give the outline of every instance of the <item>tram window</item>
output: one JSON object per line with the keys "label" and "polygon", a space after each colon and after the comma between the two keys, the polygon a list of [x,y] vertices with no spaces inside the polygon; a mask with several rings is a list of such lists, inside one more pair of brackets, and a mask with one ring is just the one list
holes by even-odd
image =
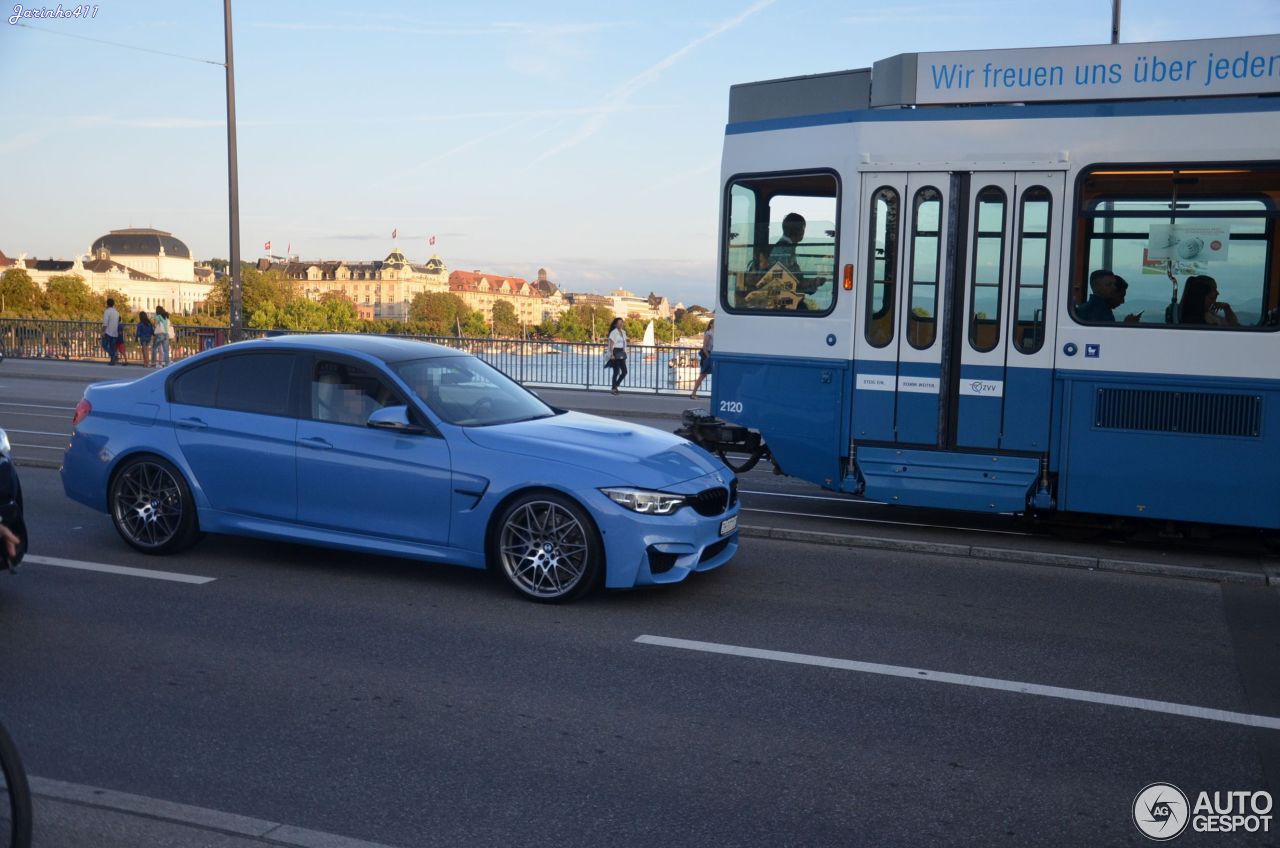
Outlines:
{"label": "tram window", "polygon": [[1051,193],[1043,187],[1037,186],[1027,189],[1021,196],[1017,275],[1015,282],[1015,315],[1013,344],[1016,350],[1027,354],[1037,352],[1043,345],[1048,271],[1049,224],[1051,208]]}
{"label": "tram window", "polygon": [[734,178],[727,187],[722,300],[729,311],[740,312],[790,314],[796,312],[829,313],[834,305],[837,255],[837,219],[839,182],[833,173],[808,173]]}
{"label": "tram window", "polygon": [[978,351],[991,351],[999,342],[1005,235],[1006,197],[1002,189],[989,185],[978,192],[976,198],[976,228],[974,238],[974,258],[970,299],[969,338],[971,346]]}
{"label": "tram window", "polygon": [[[1073,318],[1083,323],[1078,306],[1091,296],[1087,281],[1091,270],[1102,268],[1123,276],[1129,284],[1121,307],[1113,293],[1108,304],[1117,325],[1150,325],[1191,329],[1275,329],[1280,322],[1280,263],[1276,263],[1277,220],[1280,216],[1280,168],[1255,166],[1233,167],[1196,167],[1131,170],[1100,168],[1086,175],[1080,183],[1081,222],[1077,255],[1085,265],[1074,273],[1071,297]],[[1203,292],[1217,289],[1216,303],[1231,306],[1205,310]],[[1189,305],[1184,316],[1184,299]]]}
{"label": "tram window", "polygon": [[890,187],[884,187],[877,190],[872,197],[869,217],[871,254],[865,264],[868,269],[869,281],[866,309],[865,337],[873,347],[885,347],[892,341],[894,330],[894,314],[899,235],[900,201],[897,191]]}
{"label": "tram window", "polygon": [[941,194],[935,187],[925,187],[918,190],[914,196],[911,241],[911,270],[909,308],[907,319],[907,339],[913,348],[928,349],[935,342],[940,250]]}

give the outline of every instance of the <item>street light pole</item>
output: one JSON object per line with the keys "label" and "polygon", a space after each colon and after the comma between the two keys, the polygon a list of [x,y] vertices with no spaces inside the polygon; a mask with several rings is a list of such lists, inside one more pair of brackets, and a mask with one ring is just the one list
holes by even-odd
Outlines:
{"label": "street light pole", "polygon": [[238,215],[238,175],[236,137],[232,29],[230,0],[224,0],[225,49],[226,65],[228,153],[230,247],[230,277],[229,297],[231,342],[241,340],[243,326],[239,226]]}

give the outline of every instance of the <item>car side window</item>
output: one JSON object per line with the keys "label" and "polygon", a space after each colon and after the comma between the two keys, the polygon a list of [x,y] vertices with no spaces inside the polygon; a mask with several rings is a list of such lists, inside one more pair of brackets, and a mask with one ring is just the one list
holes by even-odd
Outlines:
{"label": "car side window", "polygon": [[172,398],[174,403],[213,407],[215,401],[220,360],[216,359],[184,371],[175,377],[172,384]]}
{"label": "car side window", "polygon": [[292,377],[296,356],[290,353],[232,354],[221,359],[216,406],[222,409],[280,416],[292,415],[290,403]]}
{"label": "car side window", "polygon": [[403,404],[395,392],[370,369],[353,364],[331,360],[317,359],[310,384],[310,415],[313,420],[358,426],[365,426],[368,418],[373,412],[386,406]]}

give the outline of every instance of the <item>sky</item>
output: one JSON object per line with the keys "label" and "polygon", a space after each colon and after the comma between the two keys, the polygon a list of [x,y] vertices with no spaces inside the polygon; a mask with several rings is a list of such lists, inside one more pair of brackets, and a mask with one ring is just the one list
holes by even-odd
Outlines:
{"label": "sky", "polygon": [[[614,0],[610,2],[382,2],[374,4],[235,0],[232,8],[242,259],[291,251],[305,259],[380,260],[397,244],[414,263],[438,254],[450,269],[534,278],[541,267],[565,291],[655,291],[685,305],[714,302],[720,154],[731,84],[863,67],[898,53],[1105,43],[1110,39],[1112,0],[1007,0],[924,2],[877,0]],[[229,256],[223,5],[219,0],[105,0],[82,7],[89,17],[8,22],[15,3],[0,5],[0,252],[71,259],[112,228],[149,227],[169,231],[189,245],[196,260]],[[1280,0],[1123,0],[1121,42],[1280,33]]]}

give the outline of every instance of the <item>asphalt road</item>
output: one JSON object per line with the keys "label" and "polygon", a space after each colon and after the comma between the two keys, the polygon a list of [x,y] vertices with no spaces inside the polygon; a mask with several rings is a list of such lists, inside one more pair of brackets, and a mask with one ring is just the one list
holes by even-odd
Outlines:
{"label": "asphalt road", "polygon": [[[21,468],[37,556],[214,578],[199,585],[35,563],[0,579],[0,712],[38,777],[263,818],[397,846],[464,845],[1146,845],[1131,821],[1133,796],[1150,782],[1168,781],[1187,791],[1280,790],[1280,731],[1248,724],[1280,725],[1280,594],[1269,588],[744,538],[741,554],[722,570],[658,590],[597,595],[565,608],[529,604],[480,572],[213,535],[182,555],[158,559],[135,553],[117,538],[106,516],[67,501],[53,468]],[[1274,834],[1187,834],[1177,845],[1276,845]],[[50,405],[64,403],[50,382]]]}

